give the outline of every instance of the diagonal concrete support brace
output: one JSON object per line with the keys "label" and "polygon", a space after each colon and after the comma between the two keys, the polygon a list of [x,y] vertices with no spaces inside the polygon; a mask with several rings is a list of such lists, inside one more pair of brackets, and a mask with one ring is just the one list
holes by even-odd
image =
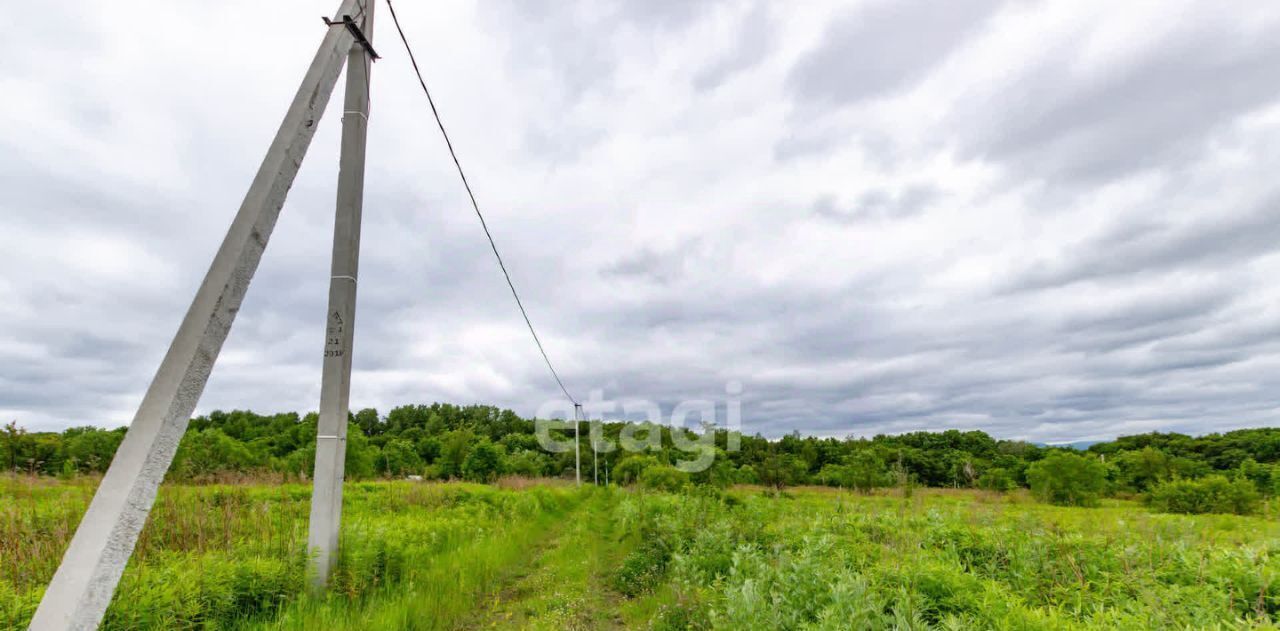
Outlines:
{"label": "diagonal concrete support brace", "polygon": [[[159,485],[165,475],[260,260],[284,202],[351,48],[353,36],[346,28],[330,26],[252,184],[118,450],[33,617],[30,628],[37,631],[92,630],[99,625],[152,506]],[[336,16],[358,15],[357,0],[343,0]]]}

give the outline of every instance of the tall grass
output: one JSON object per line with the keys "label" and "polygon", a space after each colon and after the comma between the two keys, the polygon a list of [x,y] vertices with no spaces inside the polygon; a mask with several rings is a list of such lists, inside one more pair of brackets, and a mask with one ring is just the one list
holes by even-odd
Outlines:
{"label": "tall grass", "polygon": [[[357,483],[346,486],[342,554],[326,596],[307,597],[306,523],[311,488],[302,484],[164,486],[104,622],[105,629],[451,629],[486,623],[489,612],[543,628],[616,626],[661,629],[1274,629],[1280,616],[1280,524],[1269,507],[1262,516],[1153,514],[1134,502],[1105,500],[1095,509],[1055,507],[1034,502],[1027,494],[921,490],[908,497],[800,489],[781,493],[750,489],[674,494],[567,488],[507,480],[500,486],[396,482]],[[0,629],[25,627],[93,491],[96,480],[51,481],[0,477]]]}
{"label": "tall grass", "polygon": [[[321,628],[306,622],[312,614],[334,620],[368,607],[368,603],[412,590],[443,611],[469,603],[520,546],[578,500],[573,490],[535,487],[518,493],[473,484],[351,483],[346,488],[342,556],[334,573],[332,594],[324,602],[304,599],[307,566],[306,533],[311,488],[300,484],[272,486],[163,486],[106,617],[103,629],[237,629],[270,620],[285,629],[296,619],[301,628]],[[30,618],[95,488],[93,479],[60,484],[21,478],[0,479],[0,628],[22,628]]]}
{"label": "tall grass", "polygon": [[619,568],[618,583],[636,592],[636,608],[654,613],[660,628],[753,629],[923,628],[1034,629],[1274,628],[1280,607],[1280,524],[1250,517],[1151,515],[1132,503],[1111,502],[1098,509],[1062,508],[1029,503],[1024,500],[977,502],[960,494],[923,492],[910,499],[797,493],[789,499],[739,493],[674,502],[668,496],[637,496],[620,506],[618,515],[645,543]]}

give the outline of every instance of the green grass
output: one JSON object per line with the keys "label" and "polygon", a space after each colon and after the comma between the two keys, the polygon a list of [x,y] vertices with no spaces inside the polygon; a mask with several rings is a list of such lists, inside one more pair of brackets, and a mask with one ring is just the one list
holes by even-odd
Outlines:
{"label": "green grass", "polygon": [[[775,495],[756,488],[674,494],[537,485],[514,489],[478,485],[382,482],[347,485],[341,561],[326,597],[306,597],[305,537],[310,488],[304,485],[164,486],[107,616],[106,629],[709,629],[1274,629],[1280,613],[1280,523],[1271,516],[1153,514],[1137,503],[1106,499],[1098,508],[1063,508],[1036,503],[1024,494],[923,490],[908,498],[805,489]],[[93,480],[65,482],[0,477],[0,629],[24,628],[93,490]]]}
{"label": "green grass", "polygon": [[[455,621],[471,614],[480,595],[497,587],[497,578],[581,499],[581,493],[561,488],[536,487],[520,491],[502,490],[480,484],[350,483],[345,492],[343,551],[327,599],[306,598],[306,532],[310,490],[306,485],[164,487],[104,621],[103,629],[379,628],[450,629]],[[90,483],[60,484],[8,480],[0,497],[0,629],[22,628],[29,619],[92,492]]]}
{"label": "green grass", "polygon": [[591,494],[578,509],[560,524],[554,536],[545,541],[533,559],[509,579],[507,587],[485,601],[479,613],[467,622],[467,627],[485,629],[586,630],[621,628],[621,621],[617,611],[622,596],[602,587],[623,554],[624,546],[619,540],[611,517],[621,494],[601,489]]}

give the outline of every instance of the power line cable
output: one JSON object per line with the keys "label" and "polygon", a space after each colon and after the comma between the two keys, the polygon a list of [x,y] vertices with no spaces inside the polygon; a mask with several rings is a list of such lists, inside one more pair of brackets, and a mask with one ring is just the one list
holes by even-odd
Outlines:
{"label": "power line cable", "polygon": [[446,143],[446,145],[496,259],[530,333],[545,363],[562,392],[575,406],[579,403],[568,391],[553,365],[535,329],[521,300],[489,229],[442,121],[436,106],[423,77],[411,47],[401,26],[391,1],[387,0],[387,5],[396,28],[406,50],[414,71],[427,99],[434,118]]}

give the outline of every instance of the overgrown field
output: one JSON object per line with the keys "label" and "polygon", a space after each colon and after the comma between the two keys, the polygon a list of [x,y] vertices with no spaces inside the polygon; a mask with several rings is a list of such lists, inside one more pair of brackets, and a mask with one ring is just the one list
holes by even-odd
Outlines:
{"label": "overgrown field", "polygon": [[[680,494],[529,484],[484,485],[380,482],[347,485],[343,559],[327,598],[305,598],[305,542],[310,487],[298,485],[165,486],[103,626],[109,629],[593,629],[626,628],[687,629],[1054,629],[1275,628],[1280,615],[1280,524],[1267,509],[1259,516],[1154,514],[1137,503],[1106,500],[1096,508],[1055,507],[1035,502],[1024,493],[922,490],[907,498],[895,493],[864,495],[830,489],[798,489],[779,494],[745,486],[724,492],[703,488]],[[24,628],[93,490],[92,482],[0,477],[0,628]]]}

